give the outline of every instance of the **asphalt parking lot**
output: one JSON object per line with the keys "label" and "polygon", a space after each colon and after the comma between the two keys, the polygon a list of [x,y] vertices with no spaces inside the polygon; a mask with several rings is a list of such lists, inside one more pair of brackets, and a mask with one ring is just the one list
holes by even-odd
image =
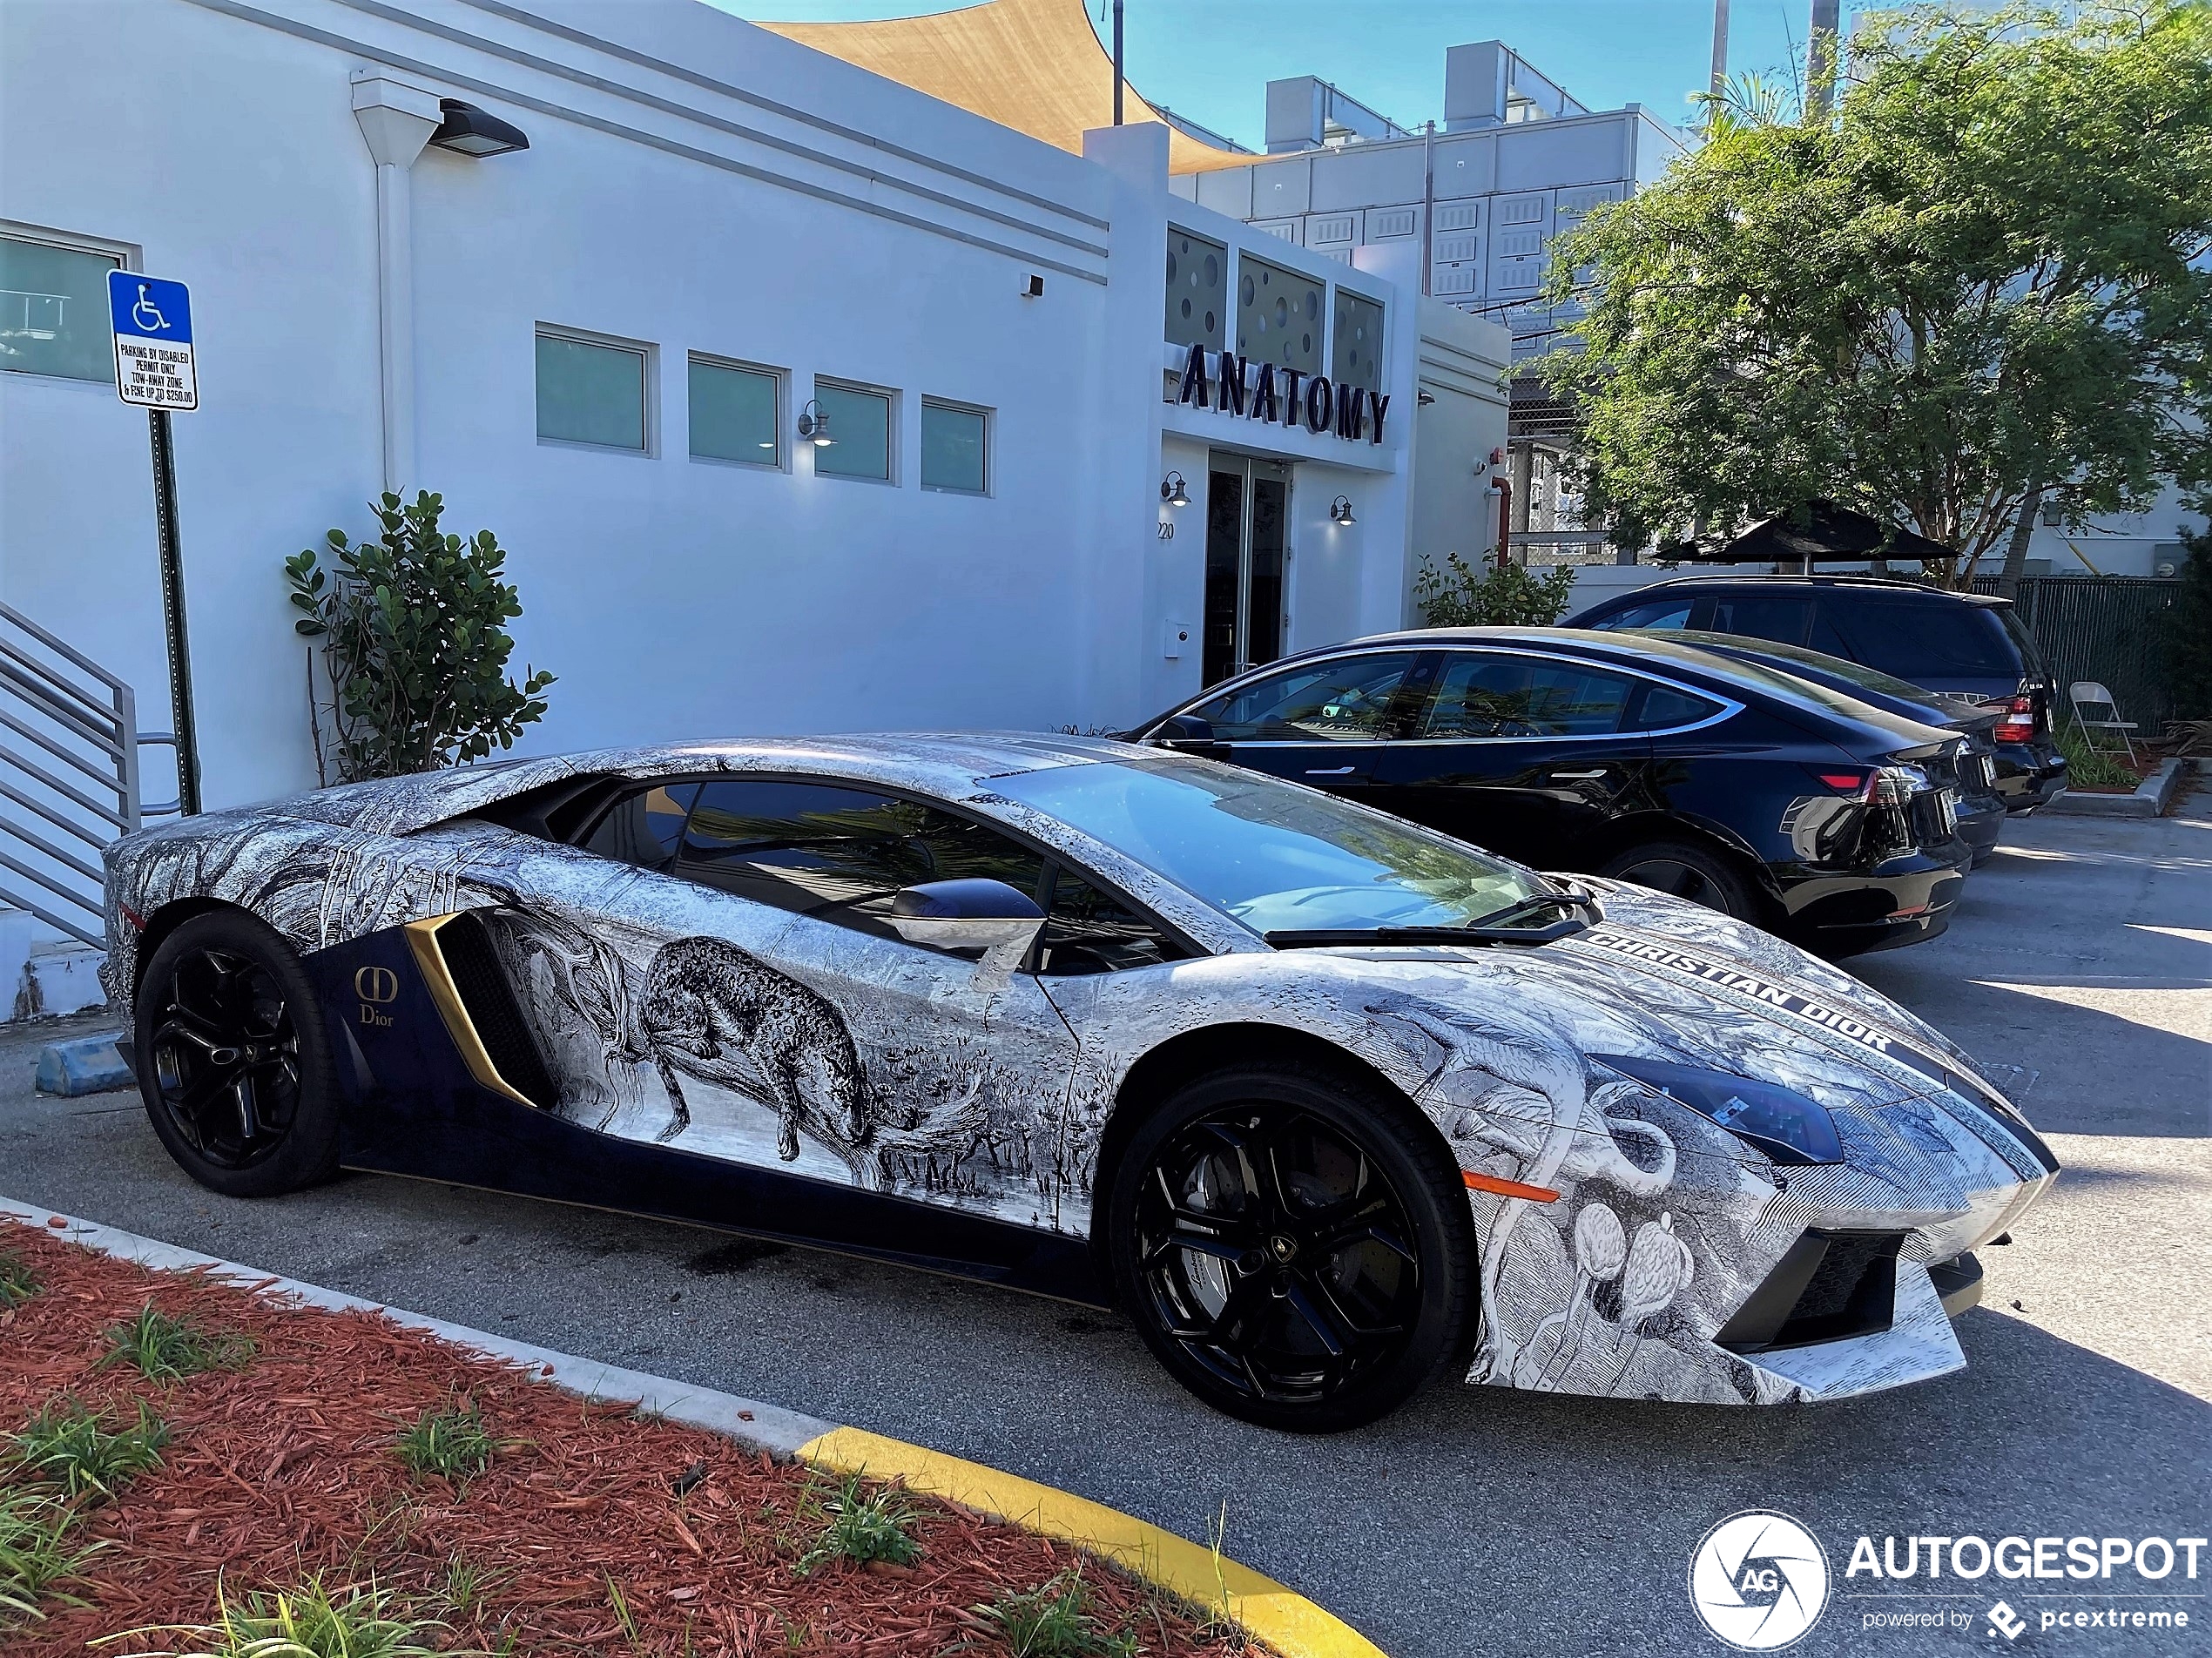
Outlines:
{"label": "asphalt parking lot", "polygon": [[[1215,1416],[1180,1392],[1114,1319],[1056,1304],[796,1250],[430,1184],[361,1176],[280,1201],[233,1203],[193,1187],[158,1149],[132,1095],[63,1101],[30,1093],[32,1058],[51,1028],[0,1039],[0,1193],[536,1343],[751,1395],[980,1459],[1104,1501],[1196,1539],[1225,1518],[1226,1550],[1344,1614],[1397,1658],[1723,1651],[1691,1614],[1683,1584],[1690,1549],[1720,1518],[1750,1506],[1794,1514],[1823,1540],[1838,1575],[1838,1600],[1797,1650],[1882,1654],[2003,1648],[1981,1618],[2000,1593],[2029,1621],[2018,1651],[2201,1652],[2212,1646],[2212,1556],[2155,1605],[2189,1613],[2188,1631],[2040,1630],[2041,1612],[2088,1606],[2075,1581],[1911,1584],[1960,1597],[1906,1600],[1840,1574],[1859,1534],[2205,1536],[2212,1525],[2212,794],[2155,822],[2047,817],[2014,823],[1944,940],[1853,964],[1869,982],[1921,1013],[1987,1062],[2049,1136],[2069,1172],[2009,1247],[1988,1250],[1989,1295],[1959,1326],[1970,1368],[1935,1383],[1824,1407],[1760,1411],[1580,1401],[1440,1385],[1389,1421],[1330,1440],[1277,1436]],[[1870,1632],[1863,1614],[1900,1606],[1970,1614],[1963,1629]]]}

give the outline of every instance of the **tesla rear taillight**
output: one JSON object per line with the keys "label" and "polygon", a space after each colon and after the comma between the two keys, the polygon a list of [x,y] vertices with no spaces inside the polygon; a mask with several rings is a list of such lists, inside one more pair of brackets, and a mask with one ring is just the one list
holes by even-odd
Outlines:
{"label": "tesla rear taillight", "polygon": [[2012,698],[2005,705],[2005,712],[1993,731],[1994,740],[2002,743],[2027,743],[2033,738],[2035,729],[2034,706],[2031,697],[2022,694]]}
{"label": "tesla rear taillight", "polygon": [[1813,774],[1820,783],[1840,794],[1861,796],[1866,792],[1873,774],[1859,771],[1816,771]]}

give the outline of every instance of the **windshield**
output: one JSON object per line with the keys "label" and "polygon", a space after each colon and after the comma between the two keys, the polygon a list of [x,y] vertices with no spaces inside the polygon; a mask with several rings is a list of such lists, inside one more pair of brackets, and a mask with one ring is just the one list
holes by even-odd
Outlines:
{"label": "windshield", "polygon": [[1224,765],[1164,753],[1157,758],[1062,766],[994,778],[989,786],[1114,848],[1259,933],[1406,927],[1459,927],[1482,921],[1554,890],[1539,877],[1444,837],[1307,788]]}

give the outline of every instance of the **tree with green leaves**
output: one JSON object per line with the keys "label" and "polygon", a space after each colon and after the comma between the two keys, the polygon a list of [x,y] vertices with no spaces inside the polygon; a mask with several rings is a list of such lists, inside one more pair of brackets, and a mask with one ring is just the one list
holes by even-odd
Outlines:
{"label": "tree with green leaves", "polygon": [[1589,511],[1621,544],[1712,547],[1759,519],[1825,497],[1955,549],[1925,574],[1959,585],[2001,546],[2006,582],[2016,583],[2039,513],[2078,529],[2096,516],[2146,508],[2166,482],[2202,483],[2212,404],[2212,8],[2202,0],[2145,0],[2145,3],[1947,10],[1930,6],[1872,16],[1851,43],[1840,97],[1816,117],[1757,99],[1714,104],[1703,145],[1653,186],[1597,212],[1555,244],[1549,299],[1584,307],[1573,340],[1543,362],[1546,377],[1584,411],[1580,474]]}
{"label": "tree with green leaves", "polygon": [[[467,540],[441,530],[442,496],[422,491],[411,504],[388,492],[375,506],[380,539],[351,543],[340,529],[327,532],[327,570],[314,548],[285,561],[299,634],[320,640],[330,686],[336,768],[342,781],[393,777],[487,757],[494,747],[510,748],[524,726],[541,718],[549,706],[541,694],[555,677],[529,669],[519,685],[506,672],[515,643],[504,625],[522,611],[518,590],[502,577],[504,554],[489,529]],[[318,767],[323,764],[318,721]]]}

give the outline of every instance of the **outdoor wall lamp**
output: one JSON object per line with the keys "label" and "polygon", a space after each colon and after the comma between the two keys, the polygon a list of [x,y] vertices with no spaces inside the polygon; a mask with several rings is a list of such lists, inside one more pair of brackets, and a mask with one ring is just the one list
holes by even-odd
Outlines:
{"label": "outdoor wall lamp", "polygon": [[1352,504],[1347,496],[1339,494],[1332,502],[1329,509],[1329,516],[1332,523],[1341,526],[1348,526],[1356,522]]}
{"label": "outdoor wall lamp", "polygon": [[802,440],[810,441],[817,447],[830,447],[837,441],[830,435],[830,420],[828,414],[820,409],[817,401],[810,399],[804,406],[798,422],[798,435]]}
{"label": "outdoor wall lamp", "polygon": [[445,98],[439,100],[443,121],[428,139],[428,144],[473,157],[489,156],[529,148],[529,141],[524,132],[480,108],[455,98]]}
{"label": "outdoor wall lamp", "polygon": [[1170,507],[1181,508],[1190,504],[1184,481],[1179,472],[1170,471],[1161,484],[1160,492],[1163,502]]}

